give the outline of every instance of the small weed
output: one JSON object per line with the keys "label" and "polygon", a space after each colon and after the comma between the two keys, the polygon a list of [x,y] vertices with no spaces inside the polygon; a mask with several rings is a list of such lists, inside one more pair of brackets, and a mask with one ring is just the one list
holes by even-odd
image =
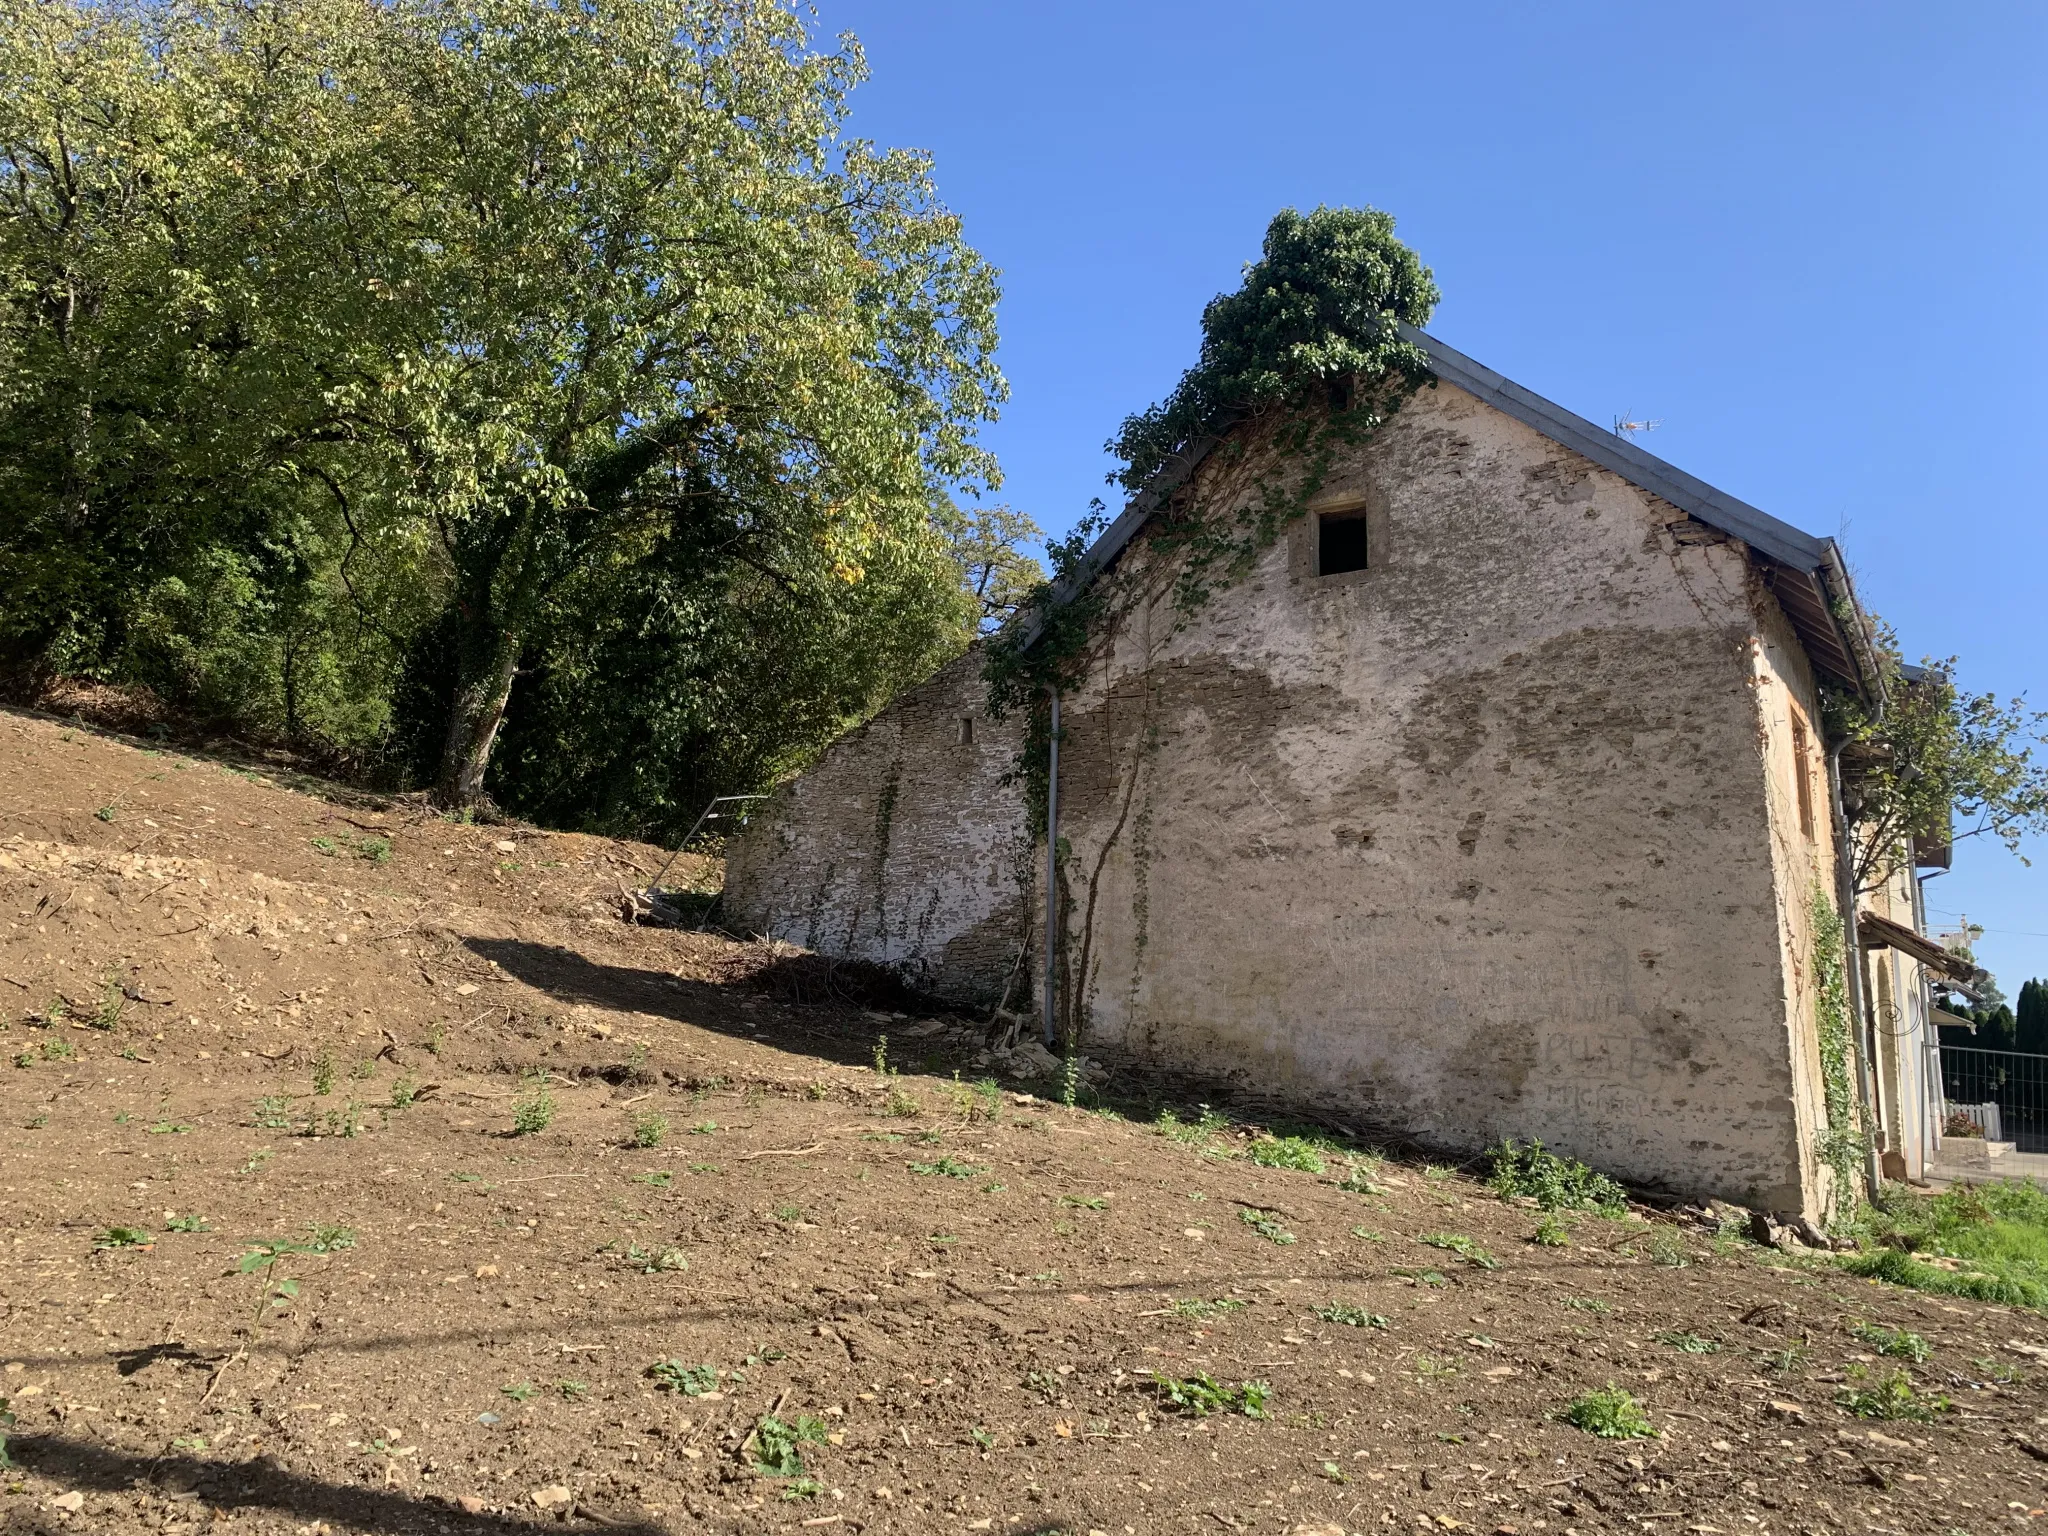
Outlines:
{"label": "small weed", "polygon": [[876,1075],[883,1078],[888,1078],[895,1075],[888,1063],[887,1052],[887,1034],[878,1035],[873,1052],[873,1069]]}
{"label": "small weed", "polygon": [[1369,1195],[1376,1195],[1384,1192],[1377,1181],[1383,1169],[1385,1159],[1381,1154],[1371,1153],[1351,1156],[1346,1162],[1345,1175],[1337,1187],[1347,1192]]}
{"label": "small weed", "polygon": [[1382,1243],[1386,1240],[1384,1234],[1376,1230],[1368,1228],[1361,1224],[1350,1229],[1350,1235],[1360,1240],[1375,1243]]}
{"label": "small weed", "polygon": [[1389,1326],[1389,1318],[1348,1304],[1334,1303],[1316,1309],[1316,1315],[1323,1320],[1352,1327],[1367,1327],[1384,1329]]}
{"label": "small weed", "polygon": [[1426,1164],[1422,1170],[1424,1178],[1429,1182],[1440,1185],[1446,1182],[1455,1175],[1456,1169],[1448,1166],[1432,1164]]}
{"label": "small weed", "polygon": [[[1925,1394],[1917,1391],[1910,1373],[1900,1367],[1870,1386],[1848,1385],[1838,1390],[1836,1399],[1839,1405],[1858,1418],[1885,1420],[1904,1420],[1924,1423],[1933,1422],[1953,1406],[1946,1396]],[[1859,1383],[1869,1380],[1868,1374],[1861,1366],[1851,1366],[1848,1373],[1852,1382]]]}
{"label": "small weed", "polygon": [[1419,1241],[1427,1245],[1454,1253],[1470,1265],[1491,1271],[1500,1268],[1499,1262],[1469,1236],[1453,1233],[1434,1233],[1422,1236]]}
{"label": "small weed", "polygon": [[1609,1304],[1597,1298],[1572,1296],[1562,1299],[1561,1305],[1570,1309],[1599,1314],[1608,1314],[1613,1310]]}
{"label": "small weed", "polygon": [[1064,1381],[1055,1374],[1042,1371],[1029,1372],[1023,1382],[1023,1387],[1049,1405],[1059,1401],[1065,1390]]}
{"label": "small weed", "polygon": [[806,1084],[804,1092],[807,1099],[814,1102],[822,1101],[829,1097],[829,1090],[825,1084],[815,1079]]}
{"label": "small weed", "polygon": [[1276,1137],[1268,1135],[1257,1138],[1251,1143],[1248,1153],[1250,1160],[1258,1166],[1288,1169],[1318,1174],[1325,1171],[1325,1162],[1318,1148],[1308,1140],[1298,1137]]}
{"label": "small weed", "polygon": [[1724,1346],[1720,1341],[1685,1330],[1668,1330],[1655,1334],[1656,1341],[1684,1353],[1700,1355],[1718,1353]]}
{"label": "small weed", "polygon": [[259,1149],[253,1153],[239,1171],[245,1175],[259,1173],[276,1155],[271,1149]]}
{"label": "small weed", "polygon": [[1757,1352],[1759,1363],[1776,1374],[1788,1376],[1802,1372],[1810,1361],[1811,1352],[1805,1345],[1794,1344],[1781,1349]]}
{"label": "small weed", "polygon": [[8,1452],[7,1433],[17,1422],[17,1416],[11,1411],[10,1400],[0,1396],[0,1469],[6,1469],[15,1466]]}
{"label": "small weed", "polygon": [[1004,1192],[1007,1186],[994,1180],[980,1185],[978,1192],[984,1194],[992,1194]]}
{"label": "small weed", "polygon": [[167,1135],[188,1134],[193,1130],[191,1125],[165,1117],[157,1120],[148,1127],[148,1133],[154,1135]]}
{"label": "small weed", "polygon": [[1246,1207],[1239,1212],[1241,1222],[1265,1239],[1277,1245],[1294,1245],[1298,1240],[1293,1233],[1286,1229],[1277,1213]]}
{"label": "small weed", "polygon": [[49,1123],[49,1116],[45,1113],[39,1113],[30,1117],[24,1124],[24,1128],[32,1130],[46,1128]]}
{"label": "small weed", "polygon": [[1192,1121],[1183,1121],[1171,1110],[1161,1110],[1154,1127],[1163,1135],[1181,1144],[1198,1148],[1204,1147],[1218,1134],[1228,1129],[1231,1123],[1228,1117],[1202,1104],[1197,1118]]}
{"label": "small weed", "polygon": [[630,1245],[624,1257],[627,1264],[644,1274],[651,1274],[687,1271],[689,1264],[685,1253],[681,1248],[670,1247],[654,1250],[644,1250],[635,1245]]}
{"label": "small weed", "polygon": [[117,804],[110,803],[98,807],[94,813],[95,818],[104,823],[110,823],[114,821],[118,813]]}
{"label": "small weed", "polygon": [[390,1093],[390,1107],[394,1109],[408,1108],[418,1101],[421,1091],[421,1086],[416,1076],[410,1073],[403,1073],[392,1085]]}
{"label": "small weed", "polygon": [[717,1174],[721,1172],[720,1166],[710,1162],[692,1162],[687,1165],[688,1171],[694,1174]]}
{"label": "small weed", "polygon": [[1108,1200],[1103,1197],[1079,1197],[1068,1195],[1061,1195],[1058,1203],[1064,1207],[1086,1209],[1099,1211],[1107,1208]]}
{"label": "small weed", "polygon": [[658,1390],[671,1391],[690,1397],[698,1397],[715,1389],[719,1378],[718,1369],[708,1364],[687,1364],[677,1359],[665,1359],[654,1363],[645,1372]]}
{"label": "small weed", "polygon": [[1674,1268],[1688,1267],[1692,1261],[1689,1253],[1678,1239],[1667,1233],[1658,1233],[1650,1239],[1647,1250],[1653,1263],[1661,1267]]}
{"label": "small weed", "polygon": [[1558,1212],[1553,1211],[1545,1214],[1538,1224],[1530,1240],[1538,1246],[1551,1247],[1564,1247],[1570,1245],[1570,1230],[1568,1222]]}
{"label": "small weed", "polygon": [[1069,1053],[1062,1064],[1061,1103],[1068,1108],[1075,1108],[1080,1088],[1080,1058],[1075,1054]]}
{"label": "small weed", "polygon": [[666,1117],[654,1112],[641,1112],[634,1116],[631,1125],[631,1140],[635,1147],[652,1149],[660,1146],[670,1126]]}
{"label": "small weed", "polygon": [[1626,1209],[1627,1197],[1621,1186],[1583,1163],[1547,1152],[1539,1140],[1522,1146],[1509,1139],[1491,1151],[1490,1188],[1503,1199],[1533,1198],[1543,1210],[1590,1209],[1618,1213]]}
{"label": "small weed", "polygon": [[429,1054],[438,1058],[445,1043],[445,1025],[438,1020],[429,1029],[422,1045]]}
{"label": "small weed", "polygon": [[923,1105],[916,1096],[903,1089],[897,1088],[891,1090],[885,1102],[884,1111],[887,1116],[899,1118],[916,1118],[924,1113]]}
{"label": "small weed", "polygon": [[117,974],[110,973],[105,981],[100,1002],[92,1017],[87,1021],[90,1028],[103,1031],[113,1031],[121,1021],[127,1000],[124,988]]}
{"label": "small weed", "polygon": [[289,1098],[280,1095],[262,1097],[257,1100],[251,1123],[255,1127],[274,1129],[286,1129],[291,1123]]}
{"label": "small weed", "polygon": [[1923,1337],[1912,1332],[1859,1321],[1849,1330],[1855,1338],[1869,1345],[1880,1355],[1908,1360],[1917,1363],[1923,1363],[1931,1357],[1932,1350]]}
{"label": "small weed", "polygon": [[185,1233],[202,1233],[211,1230],[206,1218],[199,1214],[194,1213],[181,1216],[175,1216],[166,1221],[166,1231]]}
{"label": "small weed", "polygon": [[1456,1376],[1462,1364],[1462,1356],[1440,1357],[1424,1353],[1415,1355],[1414,1360],[1418,1377],[1425,1381],[1443,1380]]}
{"label": "small weed", "polygon": [[905,1165],[912,1174],[959,1179],[972,1179],[988,1172],[986,1168],[958,1161],[947,1155],[932,1161],[910,1161]]}
{"label": "small weed", "polygon": [[1390,1269],[1389,1273],[1395,1276],[1412,1280],[1416,1285],[1437,1288],[1445,1287],[1449,1282],[1443,1274],[1433,1269],[1417,1270],[1399,1267]]}
{"label": "small weed", "polygon": [[1654,1438],[1657,1433],[1638,1401],[1629,1393],[1610,1383],[1607,1387],[1581,1395],[1567,1406],[1562,1416],[1566,1422],[1598,1438],[1607,1439]]}
{"label": "small weed", "polygon": [[153,1245],[151,1235],[143,1229],[120,1226],[113,1226],[102,1230],[96,1235],[95,1248],[101,1250],[112,1250],[131,1247],[149,1247]]}
{"label": "small weed", "polygon": [[40,1050],[41,1057],[46,1060],[70,1060],[75,1058],[76,1053],[70,1041],[60,1038],[43,1041]]}
{"label": "small weed", "polygon": [[987,1431],[984,1427],[977,1425],[969,1428],[969,1438],[976,1446],[985,1451],[993,1449],[995,1444],[994,1436]]}
{"label": "small weed", "polygon": [[1245,1309],[1247,1303],[1241,1299],[1223,1298],[1208,1300],[1197,1298],[1175,1299],[1168,1309],[1173,1316],[1185,1319],[1197,1320],[1225,1316]]}
{"label": "small weed", "polygon": [[376,1068],[374,1059],[366,1058],[359,1060],[353,1064],[350,1070],[350,1076],[352,1081],[367,1081],[374,1076]]}
{"label": "small weed", "polygon": [[782,1204],[775,1207],[774,1215],[777,1220],[787,1223],[801,1222],[804,1218],[804,1213],[801,1207],[793,1204]]}
{"label": "small weed", "polygon": [[560,1380],[555,1383],[555,1392],[565,1400],[571,1402],[580,1401],[588,1395],[589,1388],[587,1383],[571,1380]]}
{"label": "small weed", "polygon": [[323,1049],[313,1064],[313,1088],[316,1095],[325,1096],[332,1093],[335,1083],[336,1065],[331,1050]]}
{"label": "small weed", "polygon": [[780,1478],[803,1478],[806,1470],[801,1454],[804,1444],[826,1444],[826,1431],[822,1420],[803,1414],[787,1422],[771,1414],[760,1418],[742,1448],[750,1457],[755,1471],[763,1475]]}
{"label": "small weed", "polygon": [[633,1176],[633,1182],[645,1184],[657,1189],[667,1189],[673,1184],[674,1176],[673,1172],[668,1170],[660,1170]]}
{"label": "small weed", "polygon": [[537,1390],[529,1381],[516,1384],[503,1386],[499,1389],[502,1395],[515,1402],[523,1403],[528,1401],[536,1395]]}
{"label": "small weed", "polygon": [[719,1123],[714,1120],[707,1119],[693,1124],[689,1129],[689,1134],[702,1136],[715,1134],[722,1128]]}
{"label": "small weed", "polygon": [[1270,1417],[1266,1409],[1270,1388],[1265,1381],[1245,1381],[1233,1389],[1218,1382],[1206,1372],[1198,1372],[1193,1377],[1185,1379],[1154,1373],[1149,1384],[1167,1410],[1195,1417],[1205,1417],[1215,1411],[1235,1411],[1248,1418],[1263,1419]]}
{"label": "small weed", "polygon": [[513,1134],[520,1136],[535,1134],[545,1130],[551,1123],[556,1112],[556,1105],[548,1086],[547,1074],[541,1071],[525,1073],[525,1089],[515,1101],[513,1115]]}

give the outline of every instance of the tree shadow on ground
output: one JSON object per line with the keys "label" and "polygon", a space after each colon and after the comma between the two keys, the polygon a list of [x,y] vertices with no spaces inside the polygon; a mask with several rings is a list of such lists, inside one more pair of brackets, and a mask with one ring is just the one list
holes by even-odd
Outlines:
{"label": "tree shadow on ground", "polygon": [[[198,1492],[206,1507],[228,1510],[274,1510],[302,1523],[333,1522],[355,1529],[425,1536],[479,1536],[514,1529],[557,1525],[555,1518],[512,1513],[467,1513],[451,1505],[389,1489],[324,1482],[289,1472],[262,1456],[252,1462],[227,1465],[178,1454],[147,1456],[124,1453],[103,1445],[51,1435],[11,1436],[8,1449],[19,1465],[74,1490],[125,1493],[154,1484]],[[624,1533],[628,1536],[670,1536],[669,1526],[593,1507],[590,1528]]]}
{"label": "tree shadow on ground", "polygon": [[651,1014],[756,1043],[793,1048],[851,1066],[868,1063],[880,1028],[872,1012],[911,1016],[948,1014],[949,1006],[917,992],[882,967],[806,954],[762,954],[735,962],[729,980],[693,981],[665,971],[598,963],[569,948],[509,939],[468,937],[464,945],[517,980],[561,1000],[616,1011]]}

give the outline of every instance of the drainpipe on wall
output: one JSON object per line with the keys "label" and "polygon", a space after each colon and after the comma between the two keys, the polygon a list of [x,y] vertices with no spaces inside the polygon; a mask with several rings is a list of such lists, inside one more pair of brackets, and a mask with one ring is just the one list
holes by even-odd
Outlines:
{"label": "drainpipe on wall", "polygon": [[[1838,902],[1843,922],[1845,953],[1857,1067],[1859,1108],[1866,1130],[1866,1181],[1869,1195],[1875,1197],[1882,1187],[1882,1164],[1877,1142],[1874,1081],[1867,1034],[1864,967],[1859,937],[1853,851],[1842,789],[1840,758],[1849,741],[1845,738],[1831,746],[1827,755],[1829,787],[1836,848]],[[1882,721],[1888,700],[1879,692],[1872,724]]]}
{"label": "drainpipe on wall", "polygon": [[1058,913],[1057,909],[1058,763],[1061,700],[1059,690],[1050,689],[1050,709],[1046,809],[1046,868],[1042,1011],[1044,1043],[1048,1051],[1057,1049],[1056,988]]}

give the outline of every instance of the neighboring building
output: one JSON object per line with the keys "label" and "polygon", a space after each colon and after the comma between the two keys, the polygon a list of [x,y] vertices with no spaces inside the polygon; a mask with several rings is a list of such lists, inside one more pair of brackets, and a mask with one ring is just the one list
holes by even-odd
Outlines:
{"label": "neighboring building", "polygon": [[[1448,1149],[1530,1137],[1646,1184],[1816,1214],[1825,1198],[1811,916],[1815,892],[1836,890],[1819,680],[1867,691],[1877,672],[1839,550],[1726,495],[1419,334],[1438,377],[1333,472],[1311,514],[1191,616],[1172,607],[1172,565],[1148,535],[1147,516],[1177,485],[1207,486],[1221,456],[1195,456],[1137,499],[1090,556],[1125,595],[1084,686],[1064,696],[1059,769],[1062,1015],[1088,1048],[1221,1078]],[[1042,847],[1016,773],[1023,724],[987,717],[977,649],[906,694],[781,791],[729,851],[728,910],[738,921],[817,951],[878,962],[943,995],[1016,1007],[1035,990],[1043,906]],[[1890,1132],[1899,1151],[1922,1144],[1925,986],[1880,964],[1878,1007],[1892,1006]],[[1891,911],[1917,930],[1910,870]]]}

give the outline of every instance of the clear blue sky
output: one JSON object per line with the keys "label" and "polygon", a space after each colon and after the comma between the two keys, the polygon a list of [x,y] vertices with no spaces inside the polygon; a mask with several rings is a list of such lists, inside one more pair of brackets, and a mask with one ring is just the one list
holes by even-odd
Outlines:
{"label": "clear blue sky", "polygon": [[[1004,278],[1002,363],[1015,393],[991,441],[1008,475],[1001,496],[1058,532],[1107,491],[1102,445],[1124,415],[1162,396],[1194,355],[1205,300],[1235,285],[1271,214],[1285,205],[1370,204],[1391,211],[1444,290],[1432,331],[1487,364],[1603,425],[1623,411],[1663,420],[1643,446],[1803,529],[1842,537],[1866,603],[1898,626],[1910,656],[1959,654],[1963,684],[2048,701],[2048,532],[2042,513],[2048,407],[2048,6],[2030,3],[1611,5],[1102,3],[820,0],[820,24],[861,37],[874,77],[855,97],[854,132],[935,153],[940,190]],[[2011,995],[2027,975],[2048,975],[2048,847],[2036,842],[2032,870],[1979,839],[1927,891],[1937,919],[1963,909],[1990,929],[1978,950]]]}

